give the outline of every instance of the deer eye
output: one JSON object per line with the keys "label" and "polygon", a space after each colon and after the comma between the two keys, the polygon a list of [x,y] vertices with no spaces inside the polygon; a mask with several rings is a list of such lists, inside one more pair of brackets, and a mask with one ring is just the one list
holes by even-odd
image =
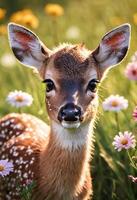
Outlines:
{"label": "deer eye", "polygon": [[96,91],[97,85],[99,82],[100,81],[96,79],[92,79],[88,84],[87,88],[87,92],[89,89],[90,91],[95,93]]}
{"label": "deer eye", "polygon": [[54,88],[55,90],[55,86],[53,81],[49,79],[46,79],[42,82],[45,83],[46,83],[46,92],[49,92],[53,90]]}

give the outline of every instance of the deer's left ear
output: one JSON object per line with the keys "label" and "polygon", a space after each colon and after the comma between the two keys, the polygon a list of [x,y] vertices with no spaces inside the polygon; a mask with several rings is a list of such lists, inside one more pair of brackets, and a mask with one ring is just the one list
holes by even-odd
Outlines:
{"label": "deer's left ear", "polygon": [[131,29],[129,24],[124,24],[109,32],[102,38],[102,40],[97,49],[92,52],[92,54],[94,58],[98,64],[100,68],[102,68],[103,71],[109,67],[113,67],[112,66],[117,64],[122,61],[122,60],[125,56],[129,47],[130,37],[130,29]]}

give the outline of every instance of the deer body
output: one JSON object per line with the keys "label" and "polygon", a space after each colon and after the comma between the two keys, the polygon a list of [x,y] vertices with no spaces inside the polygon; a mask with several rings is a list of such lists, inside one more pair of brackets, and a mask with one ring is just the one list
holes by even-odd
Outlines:
{"label": "deer body", "polygon": [[32,199],[41,200],[87,200],[91,198],[92,192],[92,188],[89,164],[93,147],[93,128],[98,106],[97,84],[102,80],[104,73],[108,67],[116,64],[122,60],[126,54],[129,43],[129,34],[130,30],[129,25],[126,24],[115,29],[104,36],[98,48],[93,52],[88,50],[82,45],[71,45],[65,44],[51,51],[43,45],[36,35],[24,27],[14,24],[9,24],[9,36],[11,47],[15,55],[20,62],[28,66],[36,66],[43,80],[46,84],[46,103],[48,114],[50,118],[50,126],[47,126],[44,122],[33,116],[26,114],[9,114],[0,120],[0,145],[1,149],[0,154],[0,159],[7,159],[13,162],[14,168],[14,172],[6,177],[8,184],[4,183],[0,185],[1,199],[5,199],[20,200],[19,190],[15,183],[25,186],[32,181],[36,181],[36,185],[33,191]]}
{"label": "deer body", "polygon": [[[17,114],[13,113],[8,115],[1,119],[0,124],[1,126],[0,131],[5,134],[5,138],[1,134],[1,150],[0,157],[3,159],[7,159],[12,161],[15,167],[12,175],[7,178],[8,183],[9,182],[8,186],[3,193],[2,199],[19,199],[19,190],[18,185],[23,185],[24,187],[32,181],[37,180],[37,185],[33,197],[35,199],[60,199],[64,200],[79,199],[83,199],[91,194],[91,183],[89,163],[90,155],[91,143],[87,140],[84,145],[81,146],[81,148],[70,151],[66,149],[61,148],[55,135],[49,128],[46,124],[35,117],[27,114]],[[85,131],[89,131],[89,126],[83,128]],[[90,128],[90,131],[89,136],[91,136],[92,132]],[[66,143],[71,141],[66,141]],[[7,131],[10,129],[10,132]],[[73,140],[73,134],[72,137]]]}

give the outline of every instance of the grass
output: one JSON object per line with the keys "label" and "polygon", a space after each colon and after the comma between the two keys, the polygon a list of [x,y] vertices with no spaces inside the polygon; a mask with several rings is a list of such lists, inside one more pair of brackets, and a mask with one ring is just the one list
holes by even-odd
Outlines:
{"label": "grass", "polygon": [[[84,42],[88,48],[93,49],[97,47],[102,36],[109,30],[122,23],[129,22],[132,26],[131,46],[127,57],[120,65],[109,72],[108,76],[104,81],[100,90],[100,107],[99,109],[100,115],[95,132],[96,138],[94,159],[91,164],[91,168],[93,179],[94,200],[137,200],[137,185],[128,180],[128,175],[130,174],[137,175],[131,166],[126,152],[121,152],[119,153],[114,150],[112,146],[112,142],[114,137],[117,132],[117,128],[114,114],[110,112],[103,112],[101,105],[102,100],[106,97],[112,94],[118,94],[123,96],[129,100],[129,106],[126,111],[119,113],[120,130],[122,131],[126,130],[133,131],[135,135],[137,134],[136,125],[132,118],[132,113],[137,101],[136,97],[137,83],[127,80],[124,75],[124,68],[130,60],[131,55],[136,51],[137,37],[137,27],[134,23],[133,18],[134,13],[136,13],[137,3],[136,1],[124,0],[121,1],[117,0],[113,1],[107,0],[98,1],[94,0],[73,0],[67,1],[68,0],[62,2],[65,9],[65,16],[58,18],[58,37],[60,43],[68,41],[75,43]],[[32,94],[34,101],[33,105],[29,108],[25,108],[23,111],[35,115],[48,122],[46,111],[44,103],[45,89],[38,77],[33,73],[31,69],[24,68],[18,63],[11,69],[1,66],[0,73],[1,76],[0,81],[0,117],[8,113],[18,111],[9,106],[5,101],[7,94],[11,91],[16,89],[26,91]],[[52,36],[53,30],[50,18],[45,15],[41,5],[33,8],[34,12],[38,17],[40,21],[39,28],[35,30],[43,42],[51,49],[54,45],[54,41]],[[80,30],[80,37],[77,39],[72,39],[68,40],[65,36],[66,30],[72,25],[77,26]],[[0,58],[5,53],[10,52],[7,36],[0,36]],[[31,3],[24,2],[24,6],[31,8]],[[37,6],[37,1],[35,1],[35,2]]]}

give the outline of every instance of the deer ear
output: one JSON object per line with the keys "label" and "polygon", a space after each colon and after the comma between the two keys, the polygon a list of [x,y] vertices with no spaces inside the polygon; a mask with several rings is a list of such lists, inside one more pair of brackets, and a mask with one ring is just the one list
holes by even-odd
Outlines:
{"label": "deer ear", "polygon": [[123,24],[123,25],[116,28],[109,32],[103,37],[101,42],[96,50],[92,52],[92,54],[94,58],[97,62],[100,68],[102,68],[103,72],[106,69],[115,65],[122,61],[122,60],[125,56],[127,52],[129,47],[130,35],[130,25],[128,24]]}
{"label": "deer ear", "polygon": [[39,70],[43,65],[43,64],[47,58],[48,59],[50,52],[50,50],[44,46],[37,36],[32,32],[24,27],[13,23],[10,23],[8,27],[9,39],[10,45],[13,52],[16,58],[23,64],[29,67],[35,67]]}

